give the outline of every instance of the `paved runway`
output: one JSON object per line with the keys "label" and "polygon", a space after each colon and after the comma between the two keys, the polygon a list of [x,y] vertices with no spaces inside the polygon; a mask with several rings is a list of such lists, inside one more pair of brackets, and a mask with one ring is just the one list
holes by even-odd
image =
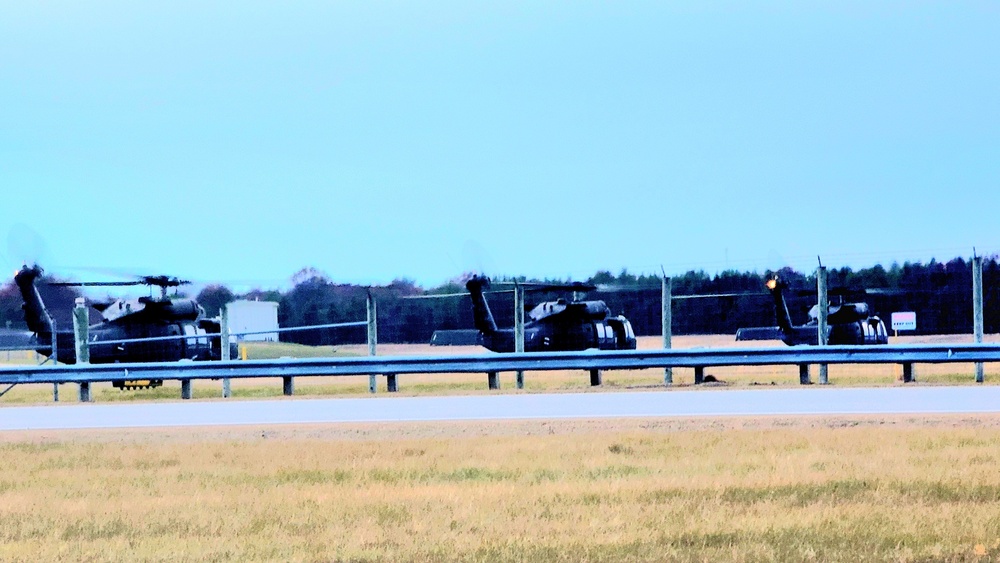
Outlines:
{"label": "paved runway", "polygon": [[740,390],[712,389],[630,392],[495,395],[485,396],[414,397],[376,397],[329,399],[221,400],[185,402],[120,404],[67,404],[25,407],[0,407],[0,430],[111,428],[222,425],[363,422],[644,417],[754,416],[785,415],[935,413],[1000,413],[1000,387],[988,386],[949,387],[825,388]]}

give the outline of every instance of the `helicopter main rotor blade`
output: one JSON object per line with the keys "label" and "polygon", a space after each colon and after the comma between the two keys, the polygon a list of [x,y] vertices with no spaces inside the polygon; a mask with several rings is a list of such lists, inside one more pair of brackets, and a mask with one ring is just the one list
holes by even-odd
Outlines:
{"label": "helicopter main rotor blade", "polygon": [[754,296],[768,296],[771,294],[764,292],[739,292],[735,293],[726,293],[704,294],[674,295],[670,297],[674,300],[683,299],[715,298],[733,297]]}
{"label": "helicopter main rotor blade", "polygon": [[127,286],[146,285],[145,282],[137,281],[126,282],[122,281],[123,282],[47,282],[47,285],[54,286],[81,287],[120,286]]}
{"label": "helicopter main rotor blade", "polygon": [[[468,292],[452,292],[454,293],[431,294],[422,295],[400,296],[400,299],[431,299],[455,297],[467,296],[472,295]],[[514,289],[508,290],[486,290],[482,292],[485,294],[489,294],[493,295],[502,294],[509,294],[514,292]]]}
{"label": "helicopter main rotor blade", "polygon": [[467,292],[458,292],[454,293],[432,294],[423,295],[401,296],[400,299],[431,299],[453,297],[464,296],[471,295]]}
{"label": "helicopter main rotor blade", "polygon": [[494,285],[500,285],[506,287],[511,287],[518,285],[526,291],[544,292],[547,291],[574,291],[585,292],[594,291],[598,286],[581,282],[559,283],[533,282],[521,282],[497,281],[491,283]]}
{"label": "helicopter main rotor blade", "polygon": [[140,278],[142,283],[149,285],[154,285],[162,287],[175,287],[181,285],[188,285],[192,283],[186,280],[181,280],[177,278],[164,275],[157,275],[155,276],[143,276]]}

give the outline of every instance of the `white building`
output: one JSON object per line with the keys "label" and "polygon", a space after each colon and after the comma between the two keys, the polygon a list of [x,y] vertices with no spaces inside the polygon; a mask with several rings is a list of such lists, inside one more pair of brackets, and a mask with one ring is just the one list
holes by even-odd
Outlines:
{"label": "white building", "polygon": [[226,308],[228,327],[229,332],[234,335],[245,332],[254,332],[259,334],[250,334],[243,336],[234,336],[230,338],[230,342],[245,341],[278,341],[278,332],[263,332],[278,329],[277,311],[278,307],[278,302],[261,301],[237,300],[227,304]]}

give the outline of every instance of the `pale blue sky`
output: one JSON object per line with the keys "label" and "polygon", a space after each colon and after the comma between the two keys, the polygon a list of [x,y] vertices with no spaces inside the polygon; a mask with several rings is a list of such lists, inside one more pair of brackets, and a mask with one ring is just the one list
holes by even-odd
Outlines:
{"label": "pale blue sky", "polygon": [[832,266],[914,261],[1000,251],[996,216],[1000,209],[1000,9],[996,3],[500,2],[238,2],[226,3],[0,2],[0,236],[22,242],[26,228],[44,242],[44,252],[23,242],[0,245],[7,268],[31,254],[52,272],[74,275],[73,267],[132,269],[235,284],[278,285],[304,266],[315,266],[340,282],[383,283],[402,276],[433,286],[472,268],[492,274],[585,278],[599,269],[676,273],[693,269],[813,268],[818,253]]}

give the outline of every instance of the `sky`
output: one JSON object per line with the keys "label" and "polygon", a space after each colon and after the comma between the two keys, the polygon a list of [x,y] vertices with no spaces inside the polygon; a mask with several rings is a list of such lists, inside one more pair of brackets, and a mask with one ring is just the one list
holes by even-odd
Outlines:
{"label": "sky", "polygon": [[339,282],[378,284],[404,277],[430,288],[471,270],[492,275],[585,279],[600,270],[640,273],[815,268],[817,255],[830,267],[858,267],[1000,252],[996,215],[1000,207],[1000,6],[991,2],[378,2],[1,2],[0,19],[0,266],[11,272],[24,261],[38,262],[52,274],[79,279],[101,272],[162,273],[239,288],[288,286],[293,273],[311,266]]}

